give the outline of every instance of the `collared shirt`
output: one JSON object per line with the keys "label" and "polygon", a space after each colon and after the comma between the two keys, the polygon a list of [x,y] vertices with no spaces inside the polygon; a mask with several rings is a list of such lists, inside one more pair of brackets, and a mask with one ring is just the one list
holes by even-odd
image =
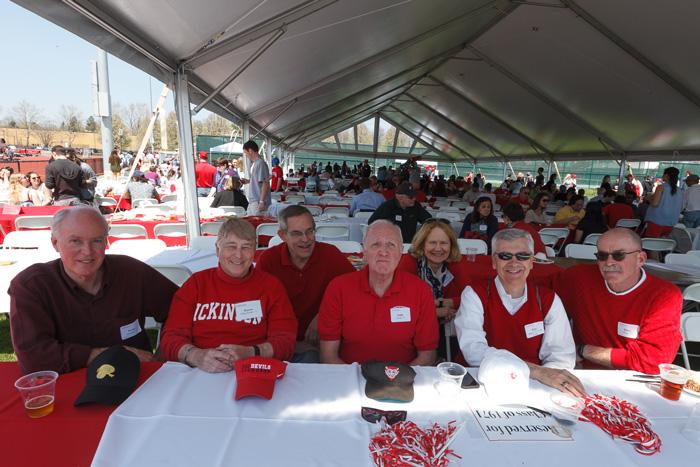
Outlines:
{"label": "collared shirt", "polygon": [[[544,319],[544,335],[540,349],[539,356],[543,366],[553,368],[561,368],[570,369],[575,367],[576,355],[574,342],[566,313],[559,297],[555,295],[554,300]],[[462,293],[460,307],[454,321],[461,350],[470,366],[479,366],[489,348],[484,329],[484,308],[479,297],[471,286],[467,286]],[[495,278],[495,287],[502,302],[508,313],[513,317],[528,299],[528,290],[527,285],[522,297],[514,298],[507,294],[499,278]]]}
{"label": "collared shirt", "polygon": [[299,324],[297,332],[297,340],[303,341],[308,327],[318,313],[323,295],[329,282],[336,277],[343,274],[354,272],[354,268],[345,256],[335,246],[321,242],[316,242],[312,254],[301,270],[292,262],[287,245],[283,243],[267,249],[261,254],[256,267],[278,278],[282,283],[287,292]]}
{"label": "collared shirt", "polygon": [[438,342],[438,331],[434,301],[430,287],[417,276],[399,270],[395,271],[392,283],[382,297],[378,297],[369,284],[369,271],[367,267],[360,271],[335,278],[329,285],[322,301],[318,322],[319,338],[326,341],[340,341],[339,357],[347,363],[356,362],[362,363],[370,360],[397,361],[407,364],[415,359],[418,352],[436,350]]}
{"label": "collared shirt", "polygon": [[417,202],[412,206],[406,209],[401,208],[397,200],[394,198],[383,203],[379,206],[368,220],[368,225],[378,219],[385,219],[390,221],[399,226],[401,230],[404,243],[410,243],[417,230],[417,224],[424,222],[432,216]]}
{"label": "collared shirt", "polygon": [[683,206],[685,211],[700,211],[700,184],[696,184],[687,188],[684,193],[684,204]]}
{"label": "collared shirt", "polygon": [[150,316],[161,322],[167,317],[171,299],[178,287],[148,265],[127,256],[108,255],[104,258],[102,287],[94,296],[81,289],[66,273],[60,259],[30,266],[14,278],[8,290],[10,297],[10,320],[14,348],[22,371],[26,373],[41,370],[53,370],[63,373],[85,367],[92,349],[120,344],[151,351],[151,347],[147,336],[143,330],[145,317]]}
{"label": "collared shirt", "polygon": [[350,209],[350,213],[352,216],[355,212],[363,210],[376,210],[385,200],[382,195],[373,191],[372,189],[368,188],[361,193],[353,197]]}

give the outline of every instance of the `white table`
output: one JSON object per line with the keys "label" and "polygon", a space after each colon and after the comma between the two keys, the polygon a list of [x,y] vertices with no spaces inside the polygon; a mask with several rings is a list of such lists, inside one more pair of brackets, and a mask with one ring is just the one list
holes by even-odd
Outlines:
{"label": "white table", "polygon": [[[623,381],[633,373],[628,371],[576,371],[589,391],[619,396],[635,403],[650,419],[663,444],[661,452],[649,458],[636,453],[632,445],[614,440],[591,423],[579,422],[572,428],[574,440],[539,442],[488,442],[469,407],[489,400],[482,389],[463,390],[455,397],[440,396],[432,385],[438,374],[434,367],[417,367],[414,402],[404,404],[379,403],[364,396],[364,380],[357,365],[321,365],[289,364],[285,377],[277,382],[272,401],[255,398],[233,399],[236,385],[234,373],[208,374],[178,363],[167,363],[114,412],[109,420],[93,462],[94,466],[206,465],[211,466],[356,466],[371,465],[368,446],[372,433],[378,428],[360,419],[361,406],[408,411],[408,418],[422,426],[454,420],[465,424],[451,446],[463,459],[450,465],[543,466],[579,465],[583,466],[696,465],[700,448],[679,434],[691,409],[700,399],[684,393],[678,402],[667,401],[643,383],[627,383]],[[542,406],[553,390],[531,381],[531,394],[521,402]]]}
{"label": "white table", "polygon": [[10,284],[14,277],[28,267],[34,264],[53,260],[59,257],[58,253],[54,250],[34,249],[28,250],[16,249],[8,250],[0,250],[0,313],[9,313],[10,309],[10,298],[7,292]]}

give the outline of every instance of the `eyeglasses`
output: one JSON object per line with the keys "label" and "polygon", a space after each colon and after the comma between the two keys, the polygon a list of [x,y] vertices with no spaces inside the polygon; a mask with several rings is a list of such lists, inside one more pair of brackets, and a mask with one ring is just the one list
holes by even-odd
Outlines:
{"label": "eyeglasses", "polygon": [[501,260],[506,261],[510,261],[514,257],[519,261],[526,261],[533,257],[532,253],[524,252],[511,253],[507,252],[499,252],[494,254]]}
{"label": "eyeglasses", "polygon": [[308,238],[316,236],[315,235],[315,229],[309,229],[303,232],[299,231],[291,231],[287,233],[289,236],[295,239],[298,239],[304,236]]}
{"label": "eyeglasses", "polygon": [[627,252],[623,251],[605,252],[598,251],[594,254],[598,261],[606,261],[610,255],[613,259],[618,262],[625,260],[626,255],[634,253],[641,252],[641,250],[635,250]]}
{"label": "eyeglasses", "polygon": [[41,178],[37,176],[36,176],[31,176],[30,179],[33,180],[37,180]]}
{"label": "eyeglasses", "polygon": [[433,223],[438,222],[448,225],[452,225],[448,219],[432,217],[427,219],[427,220],[423,222],[424,225]]}
{"label": "eyeglasses", "polygon": [[407,420],[407,411],[386,411],[374,408],[366,407],[361,407],[361,415],[364,420],[370,423],[379,423],[383,417],[389,425],[393,425],[399,422]]}

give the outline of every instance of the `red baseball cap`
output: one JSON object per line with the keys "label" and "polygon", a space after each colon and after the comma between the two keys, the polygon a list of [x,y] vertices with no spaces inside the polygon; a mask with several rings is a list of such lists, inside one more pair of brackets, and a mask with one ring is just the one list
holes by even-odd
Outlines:
{"label": "red baseball cap", "polygon": [[287,364],[277,359],[256,356],[236,361],[235,366],[236,378],[237,382],[236,386],[235,401],[244,397],[255,396],[269,400],[272,398],[276,380],[282,378],[285,373]]}
{"label": "red baseball cap", "polygon": [[198,154],[200,159],[207,159],[208,157],[207,152],[205,151],[199,151],[199,153]]}

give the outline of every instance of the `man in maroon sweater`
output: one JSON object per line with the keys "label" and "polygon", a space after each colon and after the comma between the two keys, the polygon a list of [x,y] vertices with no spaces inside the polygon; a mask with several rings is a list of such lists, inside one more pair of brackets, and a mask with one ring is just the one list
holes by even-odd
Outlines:
{"label": "man in maroon sweater", "polygon": [[283,210],[279,215],[280,229],[277,233],[285,242],[268,249],[261,255],[257,265],[261,269],[278,278],[285,287],[299,324],[297,332],[297,343],[292,362],[307,363],[319,363],[317,317],[323,295],[329,282],[337,276],[355,271],[350,262],[334,245],[315,241],[315,223],[311,214],[304,206],[294,205]]}
{"label": "man in maroon sweater", "polygon": [[658,374],[658,364],[673,362],[682,338],[680,333],[681,293],[675,285],[647,274],[642,267],[646,259],[639,236],[630,229],[616,228],[607,232],[600,237],[597,244],[597,265],[588,264],[571,267],[559,275],[555,287],[573,324],[573,332],[577,347],[578,356],[584,368],[605,368],[630,369],[646,373]]}
{"label": "man in maroon sweater", "polygon": [[53,370],[63,374],[86,366],[99,354],[108,347],[121,344],[144,361],[153,360],[150,342],[143,328],[145,317],[150,316],[161,322],[165,320],[176,285],[146,264],[126,256],[105,254],[108,225],[98,210],[89,207],[75,207],[59,211],[54,216],[52,226],[52,242],[61,259],[30,266],[15,277],[9,286],[10,304],[10,321],[13,344],[20,368],[25,373],[43,370]]}

